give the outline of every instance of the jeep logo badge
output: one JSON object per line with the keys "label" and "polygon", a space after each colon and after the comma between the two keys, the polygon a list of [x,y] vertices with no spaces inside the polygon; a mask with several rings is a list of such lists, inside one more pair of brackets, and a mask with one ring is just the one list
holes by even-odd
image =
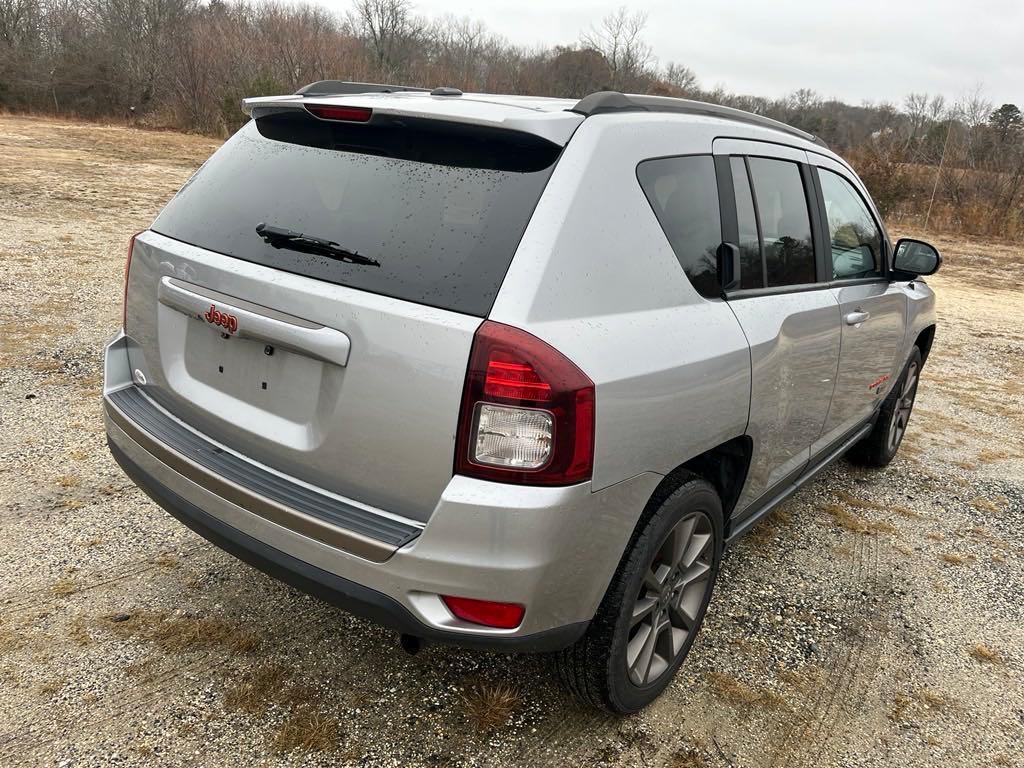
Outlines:
{"label": "jeep logo badge", "polygon": [[237,331],[238,325],[236,316],[220,311],[212,303],[210,307],[203,317],[208,323],[226,328],[228,332],[233,334]]}

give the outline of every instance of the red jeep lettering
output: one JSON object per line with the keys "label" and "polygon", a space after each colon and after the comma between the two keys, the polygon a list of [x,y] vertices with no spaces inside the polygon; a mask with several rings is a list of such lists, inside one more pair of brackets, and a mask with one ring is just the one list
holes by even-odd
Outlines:
{"label": "red jeep lettering", "polygon": [[213,303],[205,314],[204,317],[208,323],[220,326],[226,329],[232,334],[236,332],[238,327],[237,317],[233,315],[219,311]]}

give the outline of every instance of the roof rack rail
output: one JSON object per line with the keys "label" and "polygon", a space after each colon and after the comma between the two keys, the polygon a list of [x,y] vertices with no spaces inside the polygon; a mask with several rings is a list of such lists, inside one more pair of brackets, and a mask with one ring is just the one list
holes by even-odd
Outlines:
{"label": "roof rack rail", "polygon": [[824,141],[814,135],[773,119],[730,107],[673,97],[625,94],[615,91],[602,91],[588,94],[569,110],[587,116],[602,114],[629,112],[655,112],[678,113],[707,116],[755,125],[779,131],[827,147]]}
{"label": "roof rack rail", "polygon": [[354,82],[335,80],[322,80],[307,85],[296,91],[294,95],[313,96],[348,95],[370,93],[419,92],[428,92],[430,89],[409,86]]}

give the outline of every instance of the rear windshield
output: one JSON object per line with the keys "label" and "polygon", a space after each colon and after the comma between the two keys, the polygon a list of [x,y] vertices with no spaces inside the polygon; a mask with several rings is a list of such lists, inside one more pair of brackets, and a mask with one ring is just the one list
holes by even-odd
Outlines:
{"label": "rear windshield", "polygon": [[[560,152],[560,147],[530,134],[408,118],[399,120],[376,114],[369,124],[326,122],[294,110],[253,119],[225,144],[177,194],[154,222],[152,229],[166,236],[240,259],[371,292],[482,317],[488,313],[519,242]],[[260,223],[335,242],[344,248],[378,261],[381,266],[355,265],[322,256],[271,247],[255,231]]]}

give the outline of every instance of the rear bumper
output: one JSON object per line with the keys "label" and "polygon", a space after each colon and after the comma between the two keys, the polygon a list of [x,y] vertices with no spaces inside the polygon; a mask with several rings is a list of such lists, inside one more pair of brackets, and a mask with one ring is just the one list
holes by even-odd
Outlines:
{"label": "rear bumper", "polygon": [[[172,460],[176,452],[145,431],[146,423],[125,424],[125,414],[114,406],[110,395],[131,385],[125,336],[118,336],[107,348],[105,392],[106,421],[109,449],[127,474],[165,510],[211,542],[271,575],[352,612],[408,634],[450,644],[505,650],[546,651],[568,646],[583,634],[605,591],[639,515],[660,477],[646,473],[592,494],[588,484],[562,488],[524,488],[453,476],[420,534],[385,555],[345,546],[345,536],[325,539],[318,531],[294,526],[288,517],[267,516],[264,502],[273,506],[275,499],[225,492],[224,476],[199,473]],[[439,598],[442,593],[525,604],[524,622],[514,630],[497,630],[470,624],[454,617]]]}
{"label": "rear bumper", "polygon": [[193,531],[232,555],[269,575],[350,612],[372,620],[401,632],[430,640],[463,646],[529,652],[553,651],[570,645],[582,636],[588,623],[581,622],[531,634],[496,638],[444,631],[429,626],[420,621],[398,602],[384,594],[293,557],[220,521],[161,484],[135,463],[113,442],[109,447],[114,458],[128,476],[151,498],[174,517]]}

